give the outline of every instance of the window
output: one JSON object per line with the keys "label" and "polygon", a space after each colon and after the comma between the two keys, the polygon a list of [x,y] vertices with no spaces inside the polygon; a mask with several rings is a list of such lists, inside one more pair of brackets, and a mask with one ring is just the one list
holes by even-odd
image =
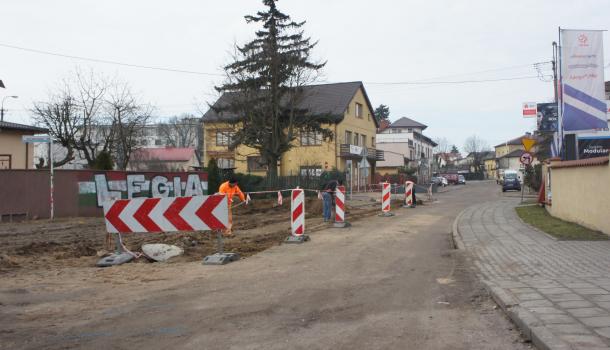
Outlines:
{"label": "window", "polygon": [[375,147],[376,146],[375,143],[375,137],[371,137],[371,147]]}
{"label": "window", "polygon": [[401,133],[402,130],[398,128],[393,128],[392,131],[392,133]]}
{"label": "window", "polygon": [[140,144],[144,146],[148,145],[148,140],[144,138],[145,139],[141,139],[140,142]]}
{"label": "window", "polygon": [[362,104],[358,103],[355,103],[355,113],[357,118],[363,118],[363,108]]}
{"label": "window", "polygon": [[161,139],[155,139],[155,144],[156,146],[160,146],[163,145],[163,140]]}
{"label": "window", "polygon": [[366,147],[366,135],[361,135],[361,141],[360,145],[364,147]]}
{"label": "window", "polygon": [[300,140],[301,146],[306,146],[321,145],[322,143],[322,137],[321,133],[313,131],[303,131],[300,135]]}
{"label": "window", "polygon": [[368,122],[369,121],[371,120],[371,116],[369,112],[367,115]]}
{"label": "window", "polygon": [[12,156],[7,154],[3,154],[5,155],[0,155],[0,169],[10,169],[12,168],[11,159]]}
{"label": "window", "polygon": [[355,133],[354,139],[353,142],[354,145],[359,145],[360,138],[358,133]]}
{"label": "window", "polygon": [[352,140],[352,132],[350,131],[345,131],[345,143],[347,144],[351,144]]}
{"label": "window", "polygon": [[217,160],[217,164],[219,168],[224,169],[231,169],[235,168],[235,160],[231,158],[218,158]]}
{"label": "window", "polygon": [[233,142],[233,138],[235,133],[230,131],[217,131],[216,134],[216,145],[219,146],[228,146]]}
{"label": "window", "polygon": [[247,163],[248,171],[266,171],[267,169],[266,165],[262,157],[260,156],[250,156],[248,157],[247,158]]}
{"label": "window", "polygon": [[322,172],[322,167],[320,166],[301,166],[300,169],[300,175],[303,176],[312,176],[317,177],[321,176]]}

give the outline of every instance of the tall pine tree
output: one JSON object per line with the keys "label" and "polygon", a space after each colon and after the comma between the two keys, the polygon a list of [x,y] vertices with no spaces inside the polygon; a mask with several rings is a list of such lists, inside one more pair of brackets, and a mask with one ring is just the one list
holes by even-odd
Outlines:
{"label": "tall pine tree", "polygon": [[268,176],[277,177],[277,165],[283,154],[293,147],[295,140],[300,132],[319,132],[326,139],[332,138],[332,131],[323,126],[334,121],[329,115],[312,115],[302,103],[305,97],[303,86],[314,81],[316,74],[326,64],[313,62],[310,58],[310,52],[317,45],[304,35],[302,28],[305,22],[295,22],[287,15],[279,11],[276,6],[276,0],[263,0],[263,4],[268,7],[265,12],[260,11],[254,16],[245,16],[246,22],[262,24],[262,28],[255,32],[256,39],[242,46],[237,46],[234,62],[224,67],[228,79],[222,86],[216,87],[217,91],[230,95],[227,105],[214,107],[219,113],[228,112],[239,117],[231,122],[237,127],[231,146],[246,145],[258,151],[268,166]]}

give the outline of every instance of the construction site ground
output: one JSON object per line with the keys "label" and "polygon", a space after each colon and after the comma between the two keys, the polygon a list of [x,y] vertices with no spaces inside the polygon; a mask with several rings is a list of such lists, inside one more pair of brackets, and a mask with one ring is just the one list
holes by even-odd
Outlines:
{"label": "construction site ground", "polygon": [[206,233],[142,234],[126,235],[126,246],[136,251],[143,242],[165,242],[183,247],[186,253],[165,263],[151,263],[142,257],[133,263],[107,268],[95,268],[95,262],[109,251],[101,218],[60,219],[53,222],[37,221],[0,225],[0,349],[145,348],[224,349],[327,349],[383,348],[444,349],[523,349],[528,347],[474,279],[468,263],[450,244],[451,223],[462,207],[489,195],[489,186],[473,184],[469,188],[453,186],[434,201],[413,209],[398,208],[400,195],[393,204],[394,217],[380,217],[379,193],[361,194],[349,201],[347,220],[353,224],[349,229],[337,229],[321,221],[321,200],[308,198],[306,230],[313,240],[302,245],[279,245],[289,233],[289,204],[274,208],[274,199],[255,200],[248,206],[234,209],[235,236],[226,240],[225,250],[239,253],[245,258],[224,266],[202,266],[201,261],[204,256],[215,251],[215,239]]}

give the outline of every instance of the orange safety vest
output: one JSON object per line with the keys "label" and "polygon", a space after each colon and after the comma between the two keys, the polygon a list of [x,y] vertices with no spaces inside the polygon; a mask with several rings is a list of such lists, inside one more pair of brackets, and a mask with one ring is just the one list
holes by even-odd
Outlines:
{"label": "orange safety vest", "polygon": [[222,183],[220,187],[218,192],[222,194],[226,194],[229,200],[229,204],[232,204],[233,200],[233,197],[237,195],[240,199],[241,201],[245,201],[245,196],[244,194],[236,184],[233,188],[229,185],[229,181],[225,181],[227,182]]}

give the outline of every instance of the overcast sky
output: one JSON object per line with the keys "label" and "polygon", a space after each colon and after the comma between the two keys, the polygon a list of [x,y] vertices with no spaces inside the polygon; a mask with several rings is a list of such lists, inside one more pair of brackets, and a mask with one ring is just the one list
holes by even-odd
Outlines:
{"label": "overcast sky", "polygon": [[[550,61],[552,57],[551,43],[557,39],[558,28],[607,29],[610,24],[610,0],[519,0],[507,1],[473,0],[418,1],[310,0],[280,0],[277,7],[297,20],[307,20],[306,33],[320,42],[314,52],[315,57],[329,61],[324,72],[326,82],[363,81],[373,105],[385,104],[390,107],[392,121],[405,115],[429,126],[425,133],[432,138],[444,137],[462,149],[465,138],[476,133],[492,146],[534,128],[534,120],[524,120],[521,115],[521,102],[550,102],[553,98],[552,84],[535,78],[470,84],[437,84],[426,86],[375,84],[396,82],[480,80],[529,77],[537,75],[533,63]],[[261,2],[253,0],[210,1],[204,0],[145,1],[125,0],[84,1],[80,0],[11,0],[2,2],[0,26],[0,43],[51,52],[141,65],[165,67],[215,74],[221,73],[221,66],[228,62],[233,42],[243,43],[252,38],[257,26],[245,23],[243,16],[262,8]],[[143,100],[157,106],[156,114],[161,118],[183,113],[198,113],[197,105],[215,100],[213,86],[223,80],[220,76],[159,71],[75,60],[0,47],[0,77],[7,87],[0,95],[19,95],[19,100],[6,100],[7,121],[29,123],[28,109],[34,101],[44,100],[59,79],[68,76],[77,67],[89,68],[127,81]],[[610,41],[605,33],[605,66],[610,60]],[[543,74],[550,74],[550,64],[541,66]]]}

